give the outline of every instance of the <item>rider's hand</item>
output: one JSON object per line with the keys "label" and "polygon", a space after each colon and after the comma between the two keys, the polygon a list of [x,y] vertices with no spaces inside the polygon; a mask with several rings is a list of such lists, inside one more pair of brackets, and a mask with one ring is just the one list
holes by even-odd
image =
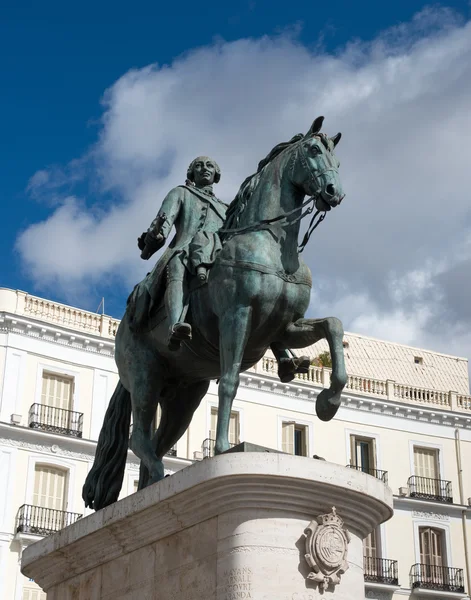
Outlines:
{"label": "rider's hand", "polygon": [[144,245],[141,254],[141,258],[145,260],[149,259],[152,255],[164,245],[165,239],[163,235],[159,233],[155,235],[148,231],[147,233],[139,238],[140,241],[143,237]]}
{"label": "rider's hand", "polygon": [[147,234],[147,232],[143,232],[142,234],[137,240],[139,250],[143,251],[146,245],[145,238]]}

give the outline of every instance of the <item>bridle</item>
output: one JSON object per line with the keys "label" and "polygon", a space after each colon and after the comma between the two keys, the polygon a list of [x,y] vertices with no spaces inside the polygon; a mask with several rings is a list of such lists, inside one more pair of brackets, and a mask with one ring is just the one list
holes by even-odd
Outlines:
{"label": "bridle", "polygon": [[[329,167],[318,173],[317,173],[310,167],[307,154],[301,140],[298,144],[289,167],[293,173],[295,163],[299,152],[302,165],[308,174],[310,182],[317,188],[312,196],[302,203],[300,206],[278,216],[268,219],[263,219],[253,225],[219,230],[220,233],[226,234],[230,237],[237,235],[258,231],[274,223],[293,225],[300,221],[306,216],[312,213],[314,209],[316,200],[321,197],[321,191],[320,178],[326,173],[330,171],[338,172],[338,169],[334,167]],[[326,212],[318,208],[310,222],[306,233],[301,243],[298,247],[298,252],[302,253],[314,231],[326,217]],[[287,221],[289,217],[297,212],[301,212],[295,219]]]}

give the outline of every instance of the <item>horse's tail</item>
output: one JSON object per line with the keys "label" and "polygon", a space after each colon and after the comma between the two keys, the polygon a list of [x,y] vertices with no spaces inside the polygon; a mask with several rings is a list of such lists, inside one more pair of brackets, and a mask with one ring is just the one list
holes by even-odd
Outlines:
{"label": "horse's tail", "polygon": [[119,381],[110,401],[99,437],[93,466],[86,479],[82,492],[82,496],[86,506],[98,510],[117,501],[121,488],[125,470],[129,438],[131,411],[131,399],[130,394]]}

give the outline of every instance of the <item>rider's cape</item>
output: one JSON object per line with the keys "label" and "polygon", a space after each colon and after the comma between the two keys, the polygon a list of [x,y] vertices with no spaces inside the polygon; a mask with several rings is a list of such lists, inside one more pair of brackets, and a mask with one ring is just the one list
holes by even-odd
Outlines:
{"label": "rider's cape", "polygon": [[135,313],[142,313],[139,306],[142,302],[142,309],[147,312],[160,305],[163,299],[166,279],[166,268],[171,259],[178,254],[190,273],[194,273],[200,264],[208,265],[212,264],[221,246],[221,242],[217,233],[224,223],[227,205],[216,198],[212,192],[206,192],[190,185],[181,185],[171,190],[163,202],[160,210],[154,222],[164,220],[159,232],[166,238],[174,225],[176,233],[171,242],[150,273],[134,289],[128,300],[127,313],[133,323]]}

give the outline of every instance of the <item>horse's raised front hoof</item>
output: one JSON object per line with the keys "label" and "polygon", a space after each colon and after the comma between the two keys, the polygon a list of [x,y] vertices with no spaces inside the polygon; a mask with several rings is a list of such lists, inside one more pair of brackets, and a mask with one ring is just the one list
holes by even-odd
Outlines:
{"label": "horse's raised front hoof", "polygon": [[319,394],[316,401],[316,412],[319,419],[326,422],[331,420],[337,412],[341,403],[341,392],[334,392],[330,389],[324,389]]}

